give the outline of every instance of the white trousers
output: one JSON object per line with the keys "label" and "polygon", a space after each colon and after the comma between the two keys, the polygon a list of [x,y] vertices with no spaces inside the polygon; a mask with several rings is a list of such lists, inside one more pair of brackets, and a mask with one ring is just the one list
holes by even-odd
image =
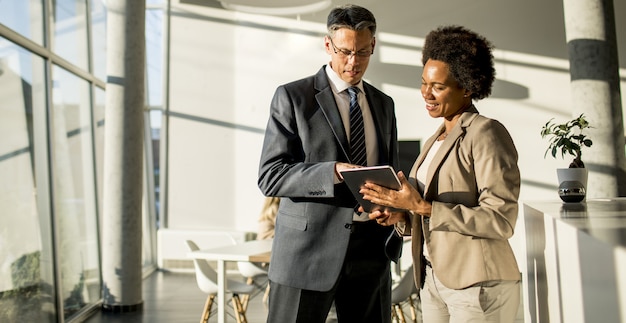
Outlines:
{"label": "white trousers", "polygon": [[433,273],[432,268],[427,265],[424,287],[420,290],[421,308],[424,323],[460,323],[475,322],[514,323],[521,299],[520,281],[489,281],[478,283],[467,288],[459,290],[452,289],[445,287]]}

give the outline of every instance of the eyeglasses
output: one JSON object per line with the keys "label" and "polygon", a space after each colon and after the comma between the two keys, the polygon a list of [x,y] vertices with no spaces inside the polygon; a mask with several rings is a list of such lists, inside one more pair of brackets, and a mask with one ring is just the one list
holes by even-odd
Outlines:
{"label": "eyeglasses", "polygon": [[337,48],[334,43],[331,37],[328,37],[333,48],[334,53],[337,54],[342,57],[349,57],[353,55],[360,58],[365,58],[371,56],[373,53],[373,48],[371,49],[364,49],[354,52],[356,51],[351,51],[347,49],[345,49]]}

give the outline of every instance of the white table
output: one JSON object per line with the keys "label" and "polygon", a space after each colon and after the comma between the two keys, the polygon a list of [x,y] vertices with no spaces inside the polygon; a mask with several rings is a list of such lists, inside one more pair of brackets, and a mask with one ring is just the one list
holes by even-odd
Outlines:
{"label": "white table", "polygon": [[218,285],[218,323],[225,323],[225,311],[226,271],[225,267],[226,262],[250,261],[251,262],[269,262],[272,244],[272,240],[252,240],[241,244],[224,246],[213,248],[200,250],[189,253],[189,257],[217,261]]}
{"label": "white table", "polygon": [[526,290],[524,303],[527,309],[525,315],[527,322],[566,322],[570,323],[601,322],[626,322],[626,198],[611,198],[609,199],[589,199],[583,203],[563,203],[559,201],[531,201],[524,203],[524,216],[527,260],[526,275],[522,281]]}

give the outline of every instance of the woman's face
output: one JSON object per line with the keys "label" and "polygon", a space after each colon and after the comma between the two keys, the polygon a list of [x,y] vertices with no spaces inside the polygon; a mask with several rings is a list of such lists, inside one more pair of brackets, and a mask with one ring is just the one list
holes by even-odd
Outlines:
{"label": "woman's face", "polygon": [[442,117],[448,120],[452,120],[455,116],[459,116],[465,109],[471,105],[471,100],[470,93],[464,89],[454,80],[450,74],[448,64],[440,61],[429,59],[426,63],[423,70],[421,88],[421,92],[426,104],[426,108],[430,116],[434,118]]}

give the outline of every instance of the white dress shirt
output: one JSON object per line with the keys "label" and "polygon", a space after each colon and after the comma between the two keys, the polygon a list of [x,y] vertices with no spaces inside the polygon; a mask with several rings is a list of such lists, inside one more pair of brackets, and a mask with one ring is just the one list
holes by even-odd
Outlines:
{"label": "white dress shirt", "polygon": [[[364,91],[362,79],[358,84],[353,85],[342,80],[331,67],[329,62],[325,70],[342,120],[347,137],[350,138],[350,97],[347,89],[353,86],[357,87],[360,91],[357,95],[358,102],[362,112],[364,127],[367,158],[367,166],[376,165],[378,160],[378,142],[373,117]],[[357,221],[361,222],[370,220],[367,211],[360,214],[355,212],[353,216],[353,221]]]}

